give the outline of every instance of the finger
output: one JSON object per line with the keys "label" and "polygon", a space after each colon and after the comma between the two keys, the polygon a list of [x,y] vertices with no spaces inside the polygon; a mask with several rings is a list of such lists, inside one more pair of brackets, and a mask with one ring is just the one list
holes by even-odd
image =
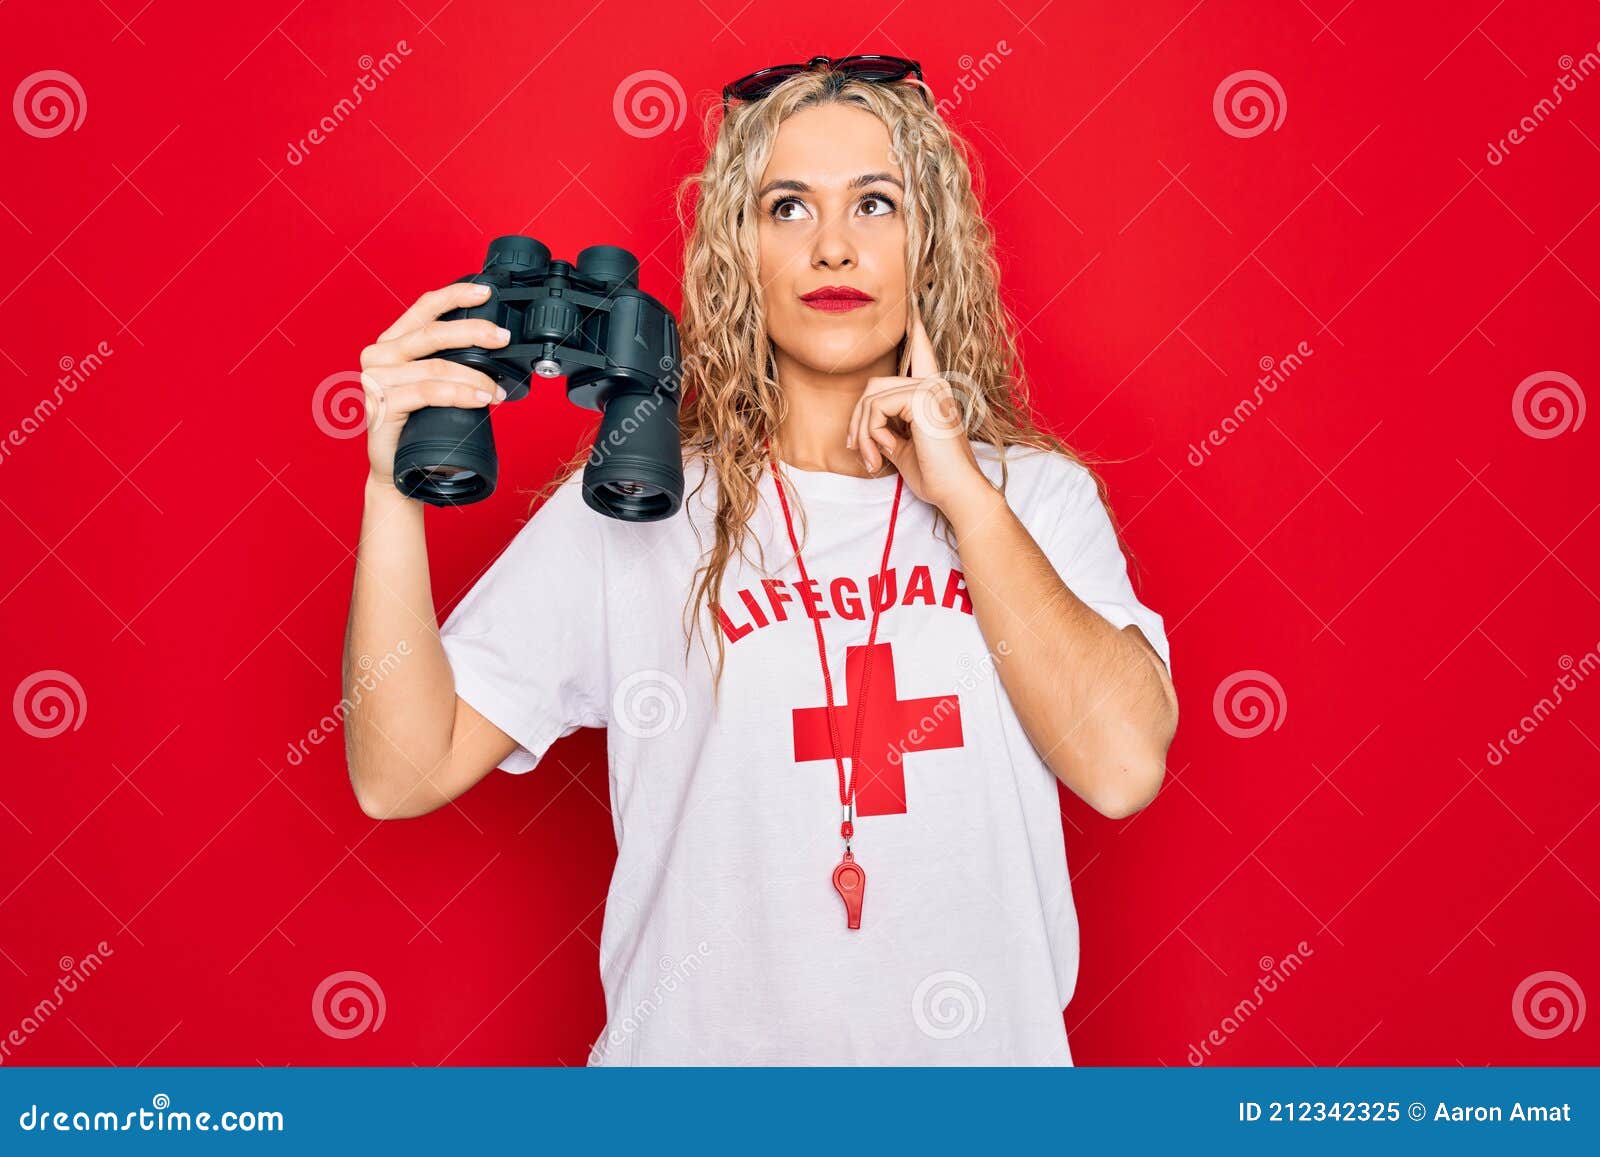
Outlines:
{"label": "finger", "polygon": [[433,320],[396,338],[367,348],[363,353],[363,366],[388,365],[421,358],[445,349],[475,346],[488,349],[509,345],[509,332],[484,319],[457,319],[448,321]]}
{"label": "finger", "polygon": [[860,428],[861,418],[866,401],[875,391],[876,385],[881,379],[869,378],[866,386],[861,396],[857,399],[846,425],[847,430],[846,447],[860,449]]}
{"label": "finger", "polygon": [[869,392],[864,394],[858,402],[852,421],[852,445],[857,451],[863,463],[871,470],[876,470],[879,466],[873,461],[868,428],[874,400],[877,395],[869,385]]}
{"label": "finger", "polygon": [[899,440],[888,427],[888,417],[902,412],[904,394],[899,388],[866,398],[857,432],[857,438],[864,463],[873,471],[881,469],[884,456],[898,450]]}
{"label": "finger", "polygon": [[915,411],[924,429],[939,436],[951,436],[966,430],[965,410],[956,388],[948,379],[936,377],[925,384],[923,392],[918,398]]}
{"label": "finger", "polygon": [[427,379],[385,389],[382,394],[382,404],[386,418],[393,419],[429,406],[464,408],[484,408],[494,399],[491,392],[459,381]]}
{"label": "finger", "polygon": [[874,449],[867,434],[867,424],[871,416],[873,395],[863,395],[857,406],[855,414],[852,419],[852,443],[864,466],[869,470],[876,470],[877,466],[873,459]]}
{"label": "finger", "polygon": [[388,365],[374,366],[362,371],[365,376],[385,388],[432,379],[461,382],[474,388],[495,391],[501,388],[494,380],[482,371],[441,358],[433,358]]}
{"label": "finger", "polygon": [[416,329],[450,309],[480,304],[487,300],[489,287],[477,283],[458,282],[425,293],[376,339],[380,343]]}
{"label": "finger", "polygon": [[913,316],[910,337],[911,352],[910,365],[910,373],[913,378],[922,379],[936,375],[939,371],[934,349],[930,338],[922,323],[919,310]]}
{"label": "finger", "polygon": [[875,396],[867,408],[864,424],[864,439],[879,459],[872,469],[878,469],[885,454],[892,459],[898,454],[903,440],[889,428],[890,416],[905,418],[910,405],[910,393],[895,391],[891,393]]}
{"label": "finger", "polygon": [[875,396],[887,391],[911,384],[911,379],[896,376],[870,378],[864,391],[854,407],[847,426],[847,445],[859,449],[866,433],[864,422],[866,404]]}
{"label": "finger", "polygon": [[[864,399],[860,416],[856,424],[856,436],[858,441],[870,440],[872,431],[873,412],[902,418],[908,426],[912,425],[915,413],[913,406],[914,399],[922,388],[915,380],[907,378],[883,379],[888,385],[874,392]],[[881,403],[875,412],[870,407],[873,402]]]}

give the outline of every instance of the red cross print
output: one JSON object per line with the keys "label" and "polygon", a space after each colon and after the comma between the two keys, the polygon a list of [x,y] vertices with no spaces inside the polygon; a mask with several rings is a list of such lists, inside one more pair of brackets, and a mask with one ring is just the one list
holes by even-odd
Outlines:
{"label": "red cross print", "polygon": [[[862,723],[859,767],[846,769],[854,779],[857,816],[900,814],[907,812],[903,760],[908,752],[964,747],[959,700],[956,694],[899,701],[891,642],[874,643],[868,702]],[[834,759],[828,731],[828,706],[793,708],[794,757],[797,762]],[[841,753],[847,762],[853,741],[863,664],[869,647],[847,646],[846,665],[847,703],[836,703],[833,712]]]}

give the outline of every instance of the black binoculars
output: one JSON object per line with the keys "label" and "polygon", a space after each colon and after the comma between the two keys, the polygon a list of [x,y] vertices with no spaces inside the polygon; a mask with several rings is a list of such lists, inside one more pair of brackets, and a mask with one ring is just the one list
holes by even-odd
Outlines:
{"label": "black binoculars", "polygon": [[[506,391],[507,402],[528,396],[532,377],[566,378],[568,401],[603,414],[594,447],[584,471],[582,491],[587,505],[603,514],[626,521],[649,522],[671,517],[682,504],[683,474],[679,424],[680,345],[676,320],[664,306],[638,288],[639,260],[622,248],[602,244],[581,250],[575,264],[551,259],[550,249],[534,238],[509,234],[491,241],[481,272],[458,280],[490,286],[490,297],[480,306],[449,310],[440,319],[484,318],[511,332],[510,345],[495,349],[471,347],[442,350],[436,356],[482,371]],[[402,432],[395,460],[395,485],[401,492],[435,506],[465,505],[487,498],[496,486],[498,466],[488,408],[426,407],[411,413]]]}

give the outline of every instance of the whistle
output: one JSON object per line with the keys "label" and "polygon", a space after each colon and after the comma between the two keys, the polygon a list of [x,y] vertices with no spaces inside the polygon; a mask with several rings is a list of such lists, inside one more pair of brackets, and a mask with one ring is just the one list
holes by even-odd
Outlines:
{"label": "whistle", "polygon": [[860,925],[865,883],[864,871],[855,861],[852,853],[847,849],[833,872],[831,881],[845,903],[848,929],[859,929]]}

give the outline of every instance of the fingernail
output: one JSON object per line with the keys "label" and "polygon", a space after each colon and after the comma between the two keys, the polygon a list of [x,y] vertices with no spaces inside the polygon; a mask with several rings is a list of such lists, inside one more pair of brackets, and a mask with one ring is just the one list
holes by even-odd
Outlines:
{"label": "fingernail", "polygon": [[498,402],[504,401],[507,395],[505,389],[500,386],[496,386],[495,393],[495,401]]}
{"label": "fingernail", "polygon": [[509,343],[511,336],[509,331],[502,327],[497,327],[496,332],[501,341]]}
{"label": "fingernail", "polygon": [[473,285],[473,292],[479,296],[487,296],[490,291],[490,287],[481,283]]}
{"label": "fingernail", "polygon": [[475,390],[475,396],[478,401],[482,403],[490,402],[491,396],[489,392],[482,390]]}
{"label": "fingernail", "polygon": [[853,446],[853,431],[847,434],[846,447],[848,448]]}

